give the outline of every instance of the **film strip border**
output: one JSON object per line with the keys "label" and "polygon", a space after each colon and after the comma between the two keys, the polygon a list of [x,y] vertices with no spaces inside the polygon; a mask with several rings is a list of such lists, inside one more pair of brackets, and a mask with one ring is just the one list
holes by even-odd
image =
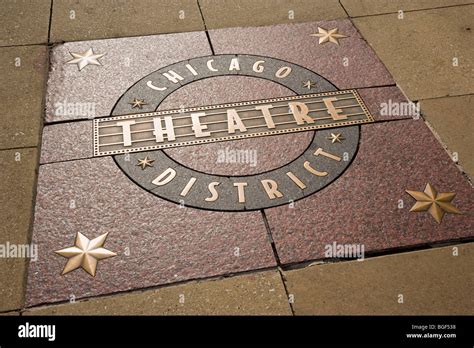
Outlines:
{"label": "film strip border", "polygon": [[[153,112],[132,114],[96,119],[94,121],[94,156],[103,156],[145,151],[241,139],[331,128],[375,122],[373,118],[357,91],[353,90],[347,90],[260,100],[195,107]],[[270,104],[275,108],[289,108],[286,103],[301,102],[307,105],[322,103],[323,107],[315,109],[308,109],[308,114],[315,122],[302,125],[297,125],[295,120],[283,122],[275,122],[275,128],[269,129],[266,124],[251,125],[247,127],[245,133],[221,135],[213,137],[212,134],[227,132],[227,129],[209,130],[210,136],[198,138],[192,133],[176,134],[173,140],[165,138],[159,142],[153,136],[155,128],[153,119],[166,116],[171,117],[173,121],[184,122],[191,119],[191,113],[221,110],[221,112],[207,114],[203,117],[219,117],[219,121],[207,122],[203,121],[202,125],[209,126],[228,122],[227,115],[227,109],[235,109],[239,113],[257,112],[259,109],[246,109],[246,107]],[[325,97],[337,97],[331,104],[338,110],[341,119],[336,120],[331,117],[327,105],[324,101]],[[116,121],[133,120],[134,124],[128,129],[129,133],[127,143],[124,129]],[[263,115],[249,117],[241,117],[242,122],[258,119],[264,119]],[[175,129],[184,128],[193,129],[193,123],[177,124]],[[272,117],[291,117],[291,112],[271,114]],[[326,116],[319,117],[311,115],[318,112]],[[142,129],[146,125],[151,125],[153,128]],[[355,104],[345,105],[353,100]],[[288,126],[291,122],[295,126]],[[277,103],[282,105],[273,105]]]}

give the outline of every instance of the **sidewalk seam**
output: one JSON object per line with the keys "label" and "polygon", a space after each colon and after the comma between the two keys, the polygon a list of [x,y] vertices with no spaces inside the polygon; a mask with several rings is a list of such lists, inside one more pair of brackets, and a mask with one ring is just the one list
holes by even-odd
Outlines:
{"label": "sidewalk seam", "polygon": [[278,267],[278,272],[280,276],[283,286],[284,290],[286,294],[286,299],[292,314],[294,316],[296,315],[294,310],[292,301],[290,301],[290,294],[287,287],[286,280],[282,269],[280,268],[282,267]]}
{"label": "sidewalk seam", "polygon": [[263,219],[267,234],[267,237],[270,243],[274,256],[276,262],[278,267],[282,266],[277,250],[271,231],[264,209],[261,209],[262,219]]}
{"label": "sidewalk seam", "polygon": [[50,13],[49,20],[48,35],[47,42],[50,43],[51,43],[50,37],[51,37],[52,18],[53,14],[53,4],[54,0],[51,0]]}
{"label": "sidewalk seam", "polygon": [[[474,4],[474,3],[468,3],[464,4],[450,5],[436,7],[432,7],[419,9],[408,10],[404,10],[400,8],[399,10],[403,11],[403,13],[409,13],[414,12],[429,11],[433,10],[449,8],[467,6],[473,6]],[[393,11],[395,12],[388,12],[372,14],[368,14],[356,16],[352,16],[348,15],[349,18],[354,19],[362,18],[366,17],[383,16],[383,15],[396,14],[399,12],[397,11]],[[346,9],[343,6],[344,10]]]}
{"label": "sidewalk seam", "polygon": [[339,4],[346,14],[349,19],[351,17],[347,10],[345,8],[342,3],[342,0],[338,0],[338,2]]}
{"label": "sidewalk seam", "polygon": [[[471,243],[474,243],[474,237],[465,237],[457,239],[436,241],[436,242],[423,243],[415,245],[397,247],[378,251],[367,252],[364,256],[364,261],[358,261],[361,262],[381,257],[402,255],[408,253],[426,251],[439,248],[459,245]],[[305,268],[314,265],[324,265],[357,261],[357,259],[345,259],[337,258],[333,259],[323,258],[318,258],[290,263],[280,266],[284,272],[286,271]]]}
{"label": "sidewalk seam", "polygon": [[206,35],[208,42],[213,56],[215,53],[212,43],[207,27],[203,13],[200,5],[199,0],[196,0],[197,5],[199,10],[204,27],[204,31]]}
{"label": "sidewalk seam", "polygon": [[[104,293],[76,298],[76,302],[85,301],[102,298],[120,296],[128,294],[151,291],[156,291],[164,288],[168,288],[190,284],[195,283],[201,283],[213,281],[221,281],[230,278],[252,275],[274,271],[278,271],[275,266],[269,266],[256,269],[251,269],[243,271],[212,276],[208,277],[188,279],[176,282],[155,285],[144,287]],[[30,309],[47,306],[52,306],[70,304],[69,300],[54,300],[51,302],[42,302],[24,306],[21,310],[23,312]]]}
{"label": "sidewalk seam", "polygon": [[[46,78],[44,79],[43,92],[43,97],[41,101],[41,110],[39,130],[38,139],[38,143],[35,147],[37,151],[36,157],[35,178],[32,190],[32,200],[30,208],[31,210],[30,223],[27,236],[29,245],[33,242],[33,236],[35,216],[36,200],[38,188],[39,173],[41,158],[42,136],[44,126],[44,122],[46,114],[46,104],[49,76],[51,64],[50,60],[51,58],[51,50],[48,45],[45,60],[45,72]],[[20,310],[20,317],[21,315],[21,311],[26,307],[27,295],[27,289],[29,274],[29,270],[30,260],[26,260],[23,284],[23,303]]]}
{"label": "sidewalk seam", "polygon": [[286,296],[286,300],[288,304],[293,316],[295,315],[295,313],[291,302],[290,301],[290,295],[288,291],[283,273],[282,264],[280,260],[276,246],[271,232],[271,229],[268,222],[264,209],[261,209],[262,218],[264,222],[267,233],[267,236],[271,246],[277,265],[278,273],[279,273]]}

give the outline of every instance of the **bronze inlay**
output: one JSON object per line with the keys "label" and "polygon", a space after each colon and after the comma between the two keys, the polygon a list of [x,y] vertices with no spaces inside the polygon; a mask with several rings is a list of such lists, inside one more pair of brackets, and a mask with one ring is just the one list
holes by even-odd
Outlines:
{"label": "bronze inlay", "polygon": [[127,115],[96,119],[94,121],[94,156],[114,155],[124,153],[135,152],[206,143],[295,132],[307,131],[373,122],[373,119],[356,90],[339,91],[244,102],[190,108],[184,109]]}

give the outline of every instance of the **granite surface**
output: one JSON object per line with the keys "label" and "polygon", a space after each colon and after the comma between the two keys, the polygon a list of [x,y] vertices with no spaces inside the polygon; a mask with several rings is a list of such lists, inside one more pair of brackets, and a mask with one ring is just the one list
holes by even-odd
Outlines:
{"label": "granite surface", "polygon": [[[211,53],[205,32],[191,32],[154,36],[74,42],[70,42],[56,46],[52,51],[51,58],[51,70],[49,76],[46,100],[46,122],[67,121],[83,119],[90,119],[101,116],[108,116],[122,94],[139,79],[161,67],[183,60],[198,56],[207,55]],[[90,48],[97,54],[106,54],[98,60],[102,65],[89,65],[80,70],[76,64],[65,64],[73,58],[70,53],[83,53]]]}
{"label": "granite surface", "polygon": [[[42,165],[39,172],[33,235],[33,242],[38,244],[40,252],[38,261],[30,264],[26,298],[28,305],[67,300],[71,296],[79,298],[182,281],[269,267],[276,264],[260,212],[228,214],[221,212],[212,212],[180,207],[149,194],[130,181],[118,168],[111,157],[104,157]],[[77,270],[64,276],[59,276],[66,261],[53,252],[72,245],[78,231],[91,238],[110,231],[105,247],[119,255],[99,262],[97,274],[94,278],[82,270]]]}
{"label": "granite surface", "polygon": [[[356,88],[389,85],[394,83],[389,73],[370,47],[348,19],[316,22],[287,25],[280,25],[261,27],[235,28],[215,30],[210,30],[209,33],[215,54],[249,54],[269,56],[301,65],[321,75],[340,89]],[[328,30],[338,27],[339,33],[348,37],[339,40],[339,45],[330,42],[318,44],[319,38],[310,35],[318,32],[318,26]]]}
{"label": "granite surface", "polygon": [[[334,183],[315,194],[296,202],[294,207],[284,206],[264,210],[266,215],[281,262],[285,264],[325,258],[325,246],[335,242],[339,244],[363,244],[366,252],[370,252],[469,237],[474,236],[474,194],[473,189],[421,119],[370,124],[362,126],[359,152],[351,165]],[[463,213],[462,215],[448,214],[444,216],[442,223],[438,224],[428,212],[408,212],[415,202],[404,190],[423,191],[427,183],[431,183],[439,192],[455,192],[456,196],[452,203]],[[399,209],[400,199],[403,207]]]}
{"label": "granite surface", "polygon": [[[394,86],[389,86],[385,87],[365,88],[357,90],[372,115],[376,121],[387,121],[411,118],[419,118],[419,113],[410,114],[409,112],[404,113],[399,111],[405,107],[407,111],[416,111],[416,104],[408,104],[409,102],[398,87]],[[411,107],[407,105],[412,105]]]}
{"label": "granite surface", "polygon": [[40,164],[58,162],[76,159],[89,158],[93,156],[93,128],[92,121],[79,121],[77,122],[70,122],[51,125],[47,125],[43,128],[41,154],[40,160]]}

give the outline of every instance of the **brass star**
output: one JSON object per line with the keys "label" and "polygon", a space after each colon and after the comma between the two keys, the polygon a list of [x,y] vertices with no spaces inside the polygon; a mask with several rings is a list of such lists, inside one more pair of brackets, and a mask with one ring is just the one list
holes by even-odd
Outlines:
{"label": "brass star", "polygon": [[143,107],[143,105],[148,105],[145,101],[144,99],[140,99],[134,98],[134,100],[128,104],[132,105],[132,108],[137,108],[142,109]]}
{"label": "brass star", "polygon": [[91,275],[95,277],[98,260],[106,259],[118,255],[102,247],[103,246],[107,237],[108,233],[103,234],[95,239],[90,240],[82,234],[78,232],[76,236],[75,246],[56,251],[54,252],[64,257],[69,258],[61,275],[63,275],[76,269],[81,268]]}
{"label": "brass star", "polygon": [[106,54],[94,54],[92,48],[88,48],[90,49],[80,55],[80,53],[76,53],[68,52],[75,58],[67,62],[67,64],[77,64],[80,72],[84,67],[85,67],[90,64],[93,65],[101,65],[101,63],[97,60],[100,58],[104,56]]}
{"label": "brass star", "polygon": [[148,158],[148,156],[147,156],[143,159],[138,159],[138,163],[137,166],[141,166],[142,170],[144,170],[148,167],[153,167],[152,162],[153,164],[154,160]]}
{"label": "brass star", "polygon": [[336,133],[338,134],[332,133],[326,138],[330,140],[331,140],[332,144],[333,143],[337,142],[340,143],[345,139],[342,135],[341,133]]}
{"label": "brass star", "polygon": [[445,213],[462,214],[451,202],[454,198],[456,194],[454,193],[439,193],[435,190],[431,184],[427,183],[424,192],[405,190],[411,196],[417,201],[414,206],[409,210],[415,212],[428,211],[437,222],[440,224]]}
{"label": "brass star", "polygon": [[309,35],[312,36],[319,37],[319,44],[322,44],[328,42],[334,43],[338,45],[339,45],[338,39],[342,38],[346,38],[347,36],[338,33],[338,28],[334,28],[330,30],[329,31],[323,28],[319,27],[318,28],[318,33]]}
{"label": "brass star", "polygon": [[303,83],[303,87],[307,88],[309,90],[315,87],[316,83],[313,82],[309,80]]}

